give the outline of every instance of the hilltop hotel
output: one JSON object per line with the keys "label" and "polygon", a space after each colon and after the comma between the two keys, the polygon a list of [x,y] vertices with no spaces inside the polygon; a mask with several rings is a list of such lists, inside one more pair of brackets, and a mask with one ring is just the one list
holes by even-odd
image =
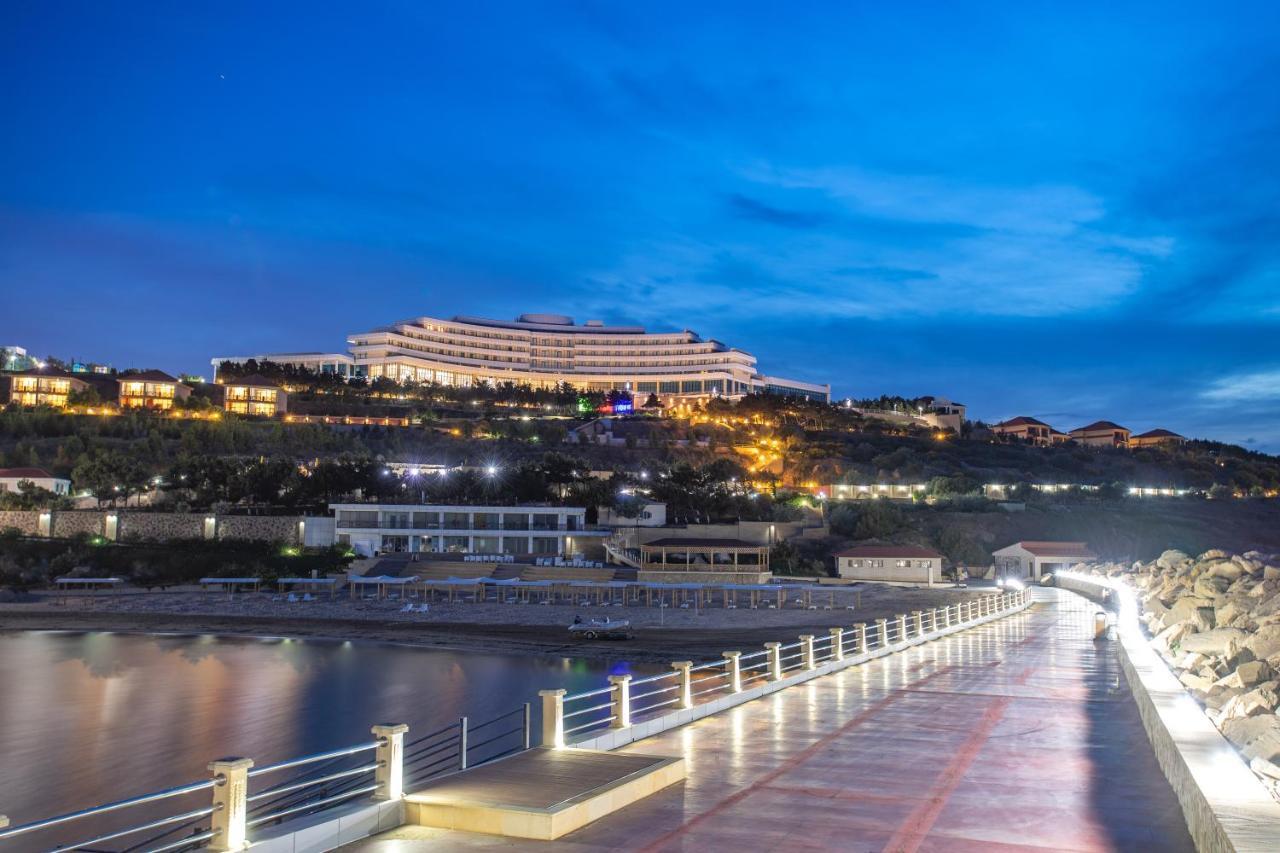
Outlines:
{"label": "hilltop hotel", "polygon": [[830,386],[766,376],[755,371],[756,357],[715,340],[705,340],[692,331],[650,333],[636,326],[606,326],[596,319],[577,326],[570,317],[550,314],[522,314],[513,323],[460,315],[447,321],[423,316],[349,337],[349,353],[283,353],[213,358],[215,371],[222,362],[271,361],[349,377],[380,377],[453,386],[510,382],[548,388],[562,382],[588,391],[628,390],[641,397],[654,393],[661,397],[737,397],[751,393],[772,393],[829,402]]}

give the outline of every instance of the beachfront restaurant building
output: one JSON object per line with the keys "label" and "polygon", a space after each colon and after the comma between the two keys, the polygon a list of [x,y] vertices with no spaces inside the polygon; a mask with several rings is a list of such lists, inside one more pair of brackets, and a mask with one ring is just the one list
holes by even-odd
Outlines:
{"label": "beachfront restaurant building", "polygon": [[746,583],[750,584],[767,583],[771,577],[769,565],[769,546],[732,538],[659,538],[640,545],[640,565],[637,576],[642,582]]}
{"label": "beachfront restaurant building", "polygon": [[468,506],[344,503],[329,505],[335,516],[335,543],[349,547],[362,556],[386,553],[443,553],[525,557],[593,555],[603,548],[602,542],[608,531],[587,527],[585,508],[553,506]]}

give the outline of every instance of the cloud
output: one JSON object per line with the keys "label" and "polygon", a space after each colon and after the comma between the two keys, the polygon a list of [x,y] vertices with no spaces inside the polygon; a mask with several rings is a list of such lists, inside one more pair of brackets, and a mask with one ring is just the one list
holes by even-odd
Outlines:
{"label": "cloud", "polygon": [[1200,394],[1203,399],[1214,402],[1229,402],[1260,403],[1280,401],[1280,368],[1237,374],[1216,380]]}
{"label": "cloud", "polygon": [[789,228],[800,228],[804,229],[818,227],[828,220],[827,215],[821,212],[784,209],[740,193],[734,193],[729,196],[729,205],[733,214],[743,219]]}

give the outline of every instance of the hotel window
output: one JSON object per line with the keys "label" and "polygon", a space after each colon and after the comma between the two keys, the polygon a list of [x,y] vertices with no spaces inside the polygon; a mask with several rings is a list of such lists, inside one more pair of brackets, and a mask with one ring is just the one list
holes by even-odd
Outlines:
{"label": "hotel window", "polygon": [[532,553],[540,555],[553,554],[559,554],[559,539],[552,537],[532,537]]}
{"label": "hotel window", "polygon": [[636,389],[638,393],[655,393],[657,390],[657,382],[638,382],[636,385]]}
{"label": "hotel window", "polygon": [[669,393],[679,393],[680,389],[680,383],[677,381],[663,381],[659,383],[659,389],[660,393],[668,394]]}
{"label": "hotel window", "polygon": [[697,393],[702,391],[702,380],[686,380],[681,383],[681,393]]}
{"label": "hotel window", "polygon": [[723,380],[707,380],[705,384],[705,390],[708,392],[723,393]]}

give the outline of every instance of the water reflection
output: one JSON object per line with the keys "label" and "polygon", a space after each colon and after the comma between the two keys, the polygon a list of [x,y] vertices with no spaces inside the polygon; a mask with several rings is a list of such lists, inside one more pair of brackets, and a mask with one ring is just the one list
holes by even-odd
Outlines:
{"label": "water reflection", "polygon": [[477,723],[536,698],[537,689],[563,687],[572,691],[598,687],[610,671],[653,671],[556,657],[511,656],[343,642],[192,636],[152,636],[91,632],[0,632],[0,796],[0,811],[18,823],[205,777],[208,760],[227,755],[247,755],[261,764],[366,740],[374,722],[403,721],[422,732],[467,713]]}

